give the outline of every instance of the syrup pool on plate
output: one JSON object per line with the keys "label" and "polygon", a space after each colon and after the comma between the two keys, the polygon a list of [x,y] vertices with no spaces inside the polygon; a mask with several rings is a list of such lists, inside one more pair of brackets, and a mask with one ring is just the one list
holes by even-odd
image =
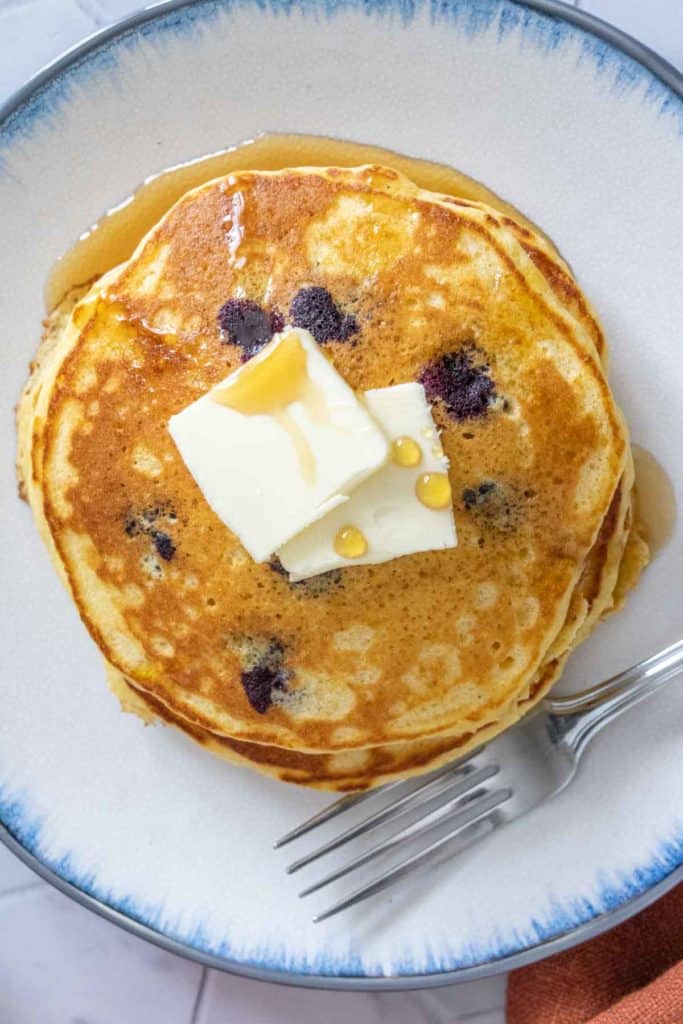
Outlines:
{"label": "syrup pool on plate", "polygon": [[47,281],[45,298],[48,310],[54,309],[71,288],[86,283],[130,257],[139,241],[185,192],[215,178],[242,170],[272,170],[300,166],[356,166],[364,164],[384,164],[402,172],[420,187],[471,201],[481,201],[529,226],[534,227],[521,212],[471,177],[447,165],[410,157],[379,147],[318,136],[279,134],[263,134],[254,139],[164,170],[149,177],[134,193],[107,212],[56,262]]}
{"label": "syrup pool on plate", "polygon": [[652,558],[670,541],[674,532],[677,513],[674,485],[666,470],[650,451],[637,444],[632,444],[637,483],[636,492],[636,517],[644,525]]}

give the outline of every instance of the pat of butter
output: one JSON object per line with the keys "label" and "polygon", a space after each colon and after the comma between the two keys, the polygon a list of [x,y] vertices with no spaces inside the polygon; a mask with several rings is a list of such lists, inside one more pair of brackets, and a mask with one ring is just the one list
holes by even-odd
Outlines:
{"label": "pat of butter", "polygon": [[380,428],[307,331],[291,329],[277,335],[265,349],[205,395],[169,420],[169,430],[185,463],[214,512],[233,531],[256,562],[267,560],[278,547],[337,506],[346,502],[351,491],[385,462],[389,446]]}
{"label": "pat of butter", "polygon": [[[416,491],[418,480],[425,474],[448,474],[448,460],[441,448],[439,437],[422,385],[414,382],[365,392],[364,398],[367,407],[391,443],[403,439],[403,451],[415,452],[414,443],[420,446],[415,458],[402,459],[413,465],[400,465],[390,460],[351,494],[348,502],[332,511],[291,540],[278,551],[278,557],[294,582],[337,568],[360,564],[375,564],[416,552],[454,547],[457,541],[452,505],[445,508],[429,508],[418,499]],[[367,544],[367,550],[357,557],[345,558],[335,551],[335,540],[347,526],[361,532]]]}

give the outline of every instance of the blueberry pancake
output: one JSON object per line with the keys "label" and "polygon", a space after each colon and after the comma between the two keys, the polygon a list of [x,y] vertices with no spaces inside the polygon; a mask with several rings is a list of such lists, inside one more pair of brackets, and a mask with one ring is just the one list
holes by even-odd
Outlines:
{"label": "blueberry pancake", "polygon": [[[125,710],[138,715],[147,723],[158,722],[175,726],[208,751],[234,764],[248,766],[282,781],[338,792],[359,791],[434,769],[474,748],[499,731],[501,723],[455,737],[444,736],[326,754],[301,753],[268,745],[245,742],[211,732],[174,715],[166,705],[133,685],[117,670],[107,664],[106,669],[110,688]],[[633,499],[633,460],[629,457],[624,473],[598,535],[588,555],[570,603],[565,623],[524,699],[516,700],[508,711],[508,724],[514,723],[557,679],[571,650],[588,635],[600,619],[620,606],[648,560],[648,547],[634,518]],[[571,279],[565,270],[551,267],[558,257],[549,256],[550,280]],[[594,315],[585,308],[576,313],[597,326]]]}
{"label": "blueberry pancake", "polygon": [[339,792],[358,791],[433,769],[481,744],[507,724],[512,724],[551,687],[558,677],[571,650],[587,636],[600,619],[618,607],[636,581],[648,557],[647,546],[633,517],[633,469],[630,461],[586,562],[569,607],[566,621],[527,693],[514,702],[507,712],[507,721],[496,723],[456,737],[444,736],[326,754],[301,753],[268,745],[245,742],[214,733],[177,716],[162,702],[131,684],[119,671],[107,665],[107,677],[111,690],[118,697],[124,710],[137,714],[149,723],[156,721],[175,726],[212,753],[238,765],[247,765],[283,781]]}
{"label": "blueberry pancake", "polygon": [[[109,663],[146,700],[192,730],[303,754],[339,755],[386,745],[435,742],[434,757],[475,735],[505,727],[537,698],[575,640],[610,604],[629,531],[632,477],[627,433],[603,372],[601,330],[568,271],[541,240],[489,208],[425,192],[391,169],[369,167],[240,173],[188,192],[143,240],[130,260],[95,284],[68,317],[56,317],[20,407],[20,457],[26,494],[87,627]],[[287,325],[306,330],[354,393],[420,381],[429,400],[448,462],[458,546],[418,552],[376,565],[353,564],[294,583],[276,558],[256,562],[209,504],[169,433],[169,421],[256,354]],[[387,772],[381,761],[364,772],[372,779]]]}

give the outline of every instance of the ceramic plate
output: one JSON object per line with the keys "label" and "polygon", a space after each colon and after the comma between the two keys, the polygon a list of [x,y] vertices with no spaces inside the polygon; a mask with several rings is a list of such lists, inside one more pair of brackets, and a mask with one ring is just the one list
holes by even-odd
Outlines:
{"label": "ceramic plate", "polygon": [[[308,904],[296,899],[302,880],[284,875],[285,855],[272,850],[273,840],[328,799],[221,763],[178,735],[122,715],[105,685],[101,661],[50,565],[13,479],[14,435],[11,413],[40,333],[43,282],[52,263],[88,225],[153,172],[268,130],[335,135],[450,163],[487,183],[548,230],[572,265],[603,318],[612,347],[612,383],[638,442],[656,456],[680,491],[683,478],[682,293],[680,274],[683,105],[680,77],[654,55],[587,16],[556,3],[497,0],[256,0],[200,0],[161,5],[93,38],[42,74],[5,108],[0,120],[0,271],[4,349],[1,379],[2,509],[0,812],[4,840],[39,871],[97,911],[168,947],[217,966],[273,980],[343,987],[428,985],[506,969],[585,938],[641,907],[683,875],[683,692],[675,685],[628,714],[595,742],[574,785],[559,798],[415,886],[315,927],[310,914],[337,892]],[[622,613],[603,625],[572,660],[563,687],[591,684],[679,638],[681,632],[683,532],[677,527]]]}

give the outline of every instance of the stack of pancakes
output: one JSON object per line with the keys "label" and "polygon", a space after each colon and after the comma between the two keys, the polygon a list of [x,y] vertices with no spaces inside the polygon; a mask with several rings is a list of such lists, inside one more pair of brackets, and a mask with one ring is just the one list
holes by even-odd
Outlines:
{"label": "stack of pancakes", "polygon": [[[126,709],[170,723],[218,755],[288,781],[336,791],[362,789],[436,767],[510,726],[549,690],[571,651],[607,613],[618,607],[647,560],[647,547],[633,515],[633,465],[626,428],[605,378],[605,342],[594,313],[558,253],[544,237],[493,207],[423,191],[393,169],[372,167],[243,172],[207,183],[184,196],[140,243],[130,260],[67,298],[51,316],[18,411],[20,482],[57,567],[106,661],[108,679]],[[286,323],[309,329],[340,373],[357,391],[417,380],[423,382],[449,459],[458,547],[410,555],[379,565],[353,566],[293,584],[276,559],[257,565],[213,512],[184,464],[168,432],[168,420],[228,375]]]}

